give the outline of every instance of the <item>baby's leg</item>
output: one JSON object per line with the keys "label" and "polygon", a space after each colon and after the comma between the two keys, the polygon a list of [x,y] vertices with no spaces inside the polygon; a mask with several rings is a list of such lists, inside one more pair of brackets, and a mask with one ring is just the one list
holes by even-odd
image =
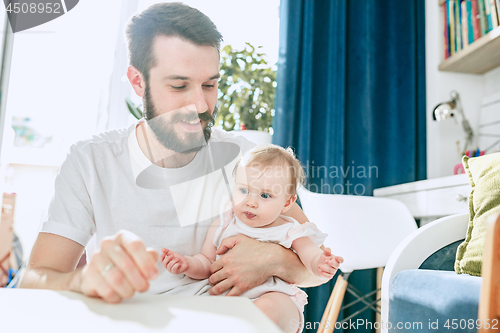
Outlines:
{"label": "baby's leg", "polygon": [[299,310],[295,304],[289,296],[283,293],[277,292],[269,292],[264,294],[254,301],[254,304],[259,308],[286,333],[294,333],[298,331],[300,318]]}

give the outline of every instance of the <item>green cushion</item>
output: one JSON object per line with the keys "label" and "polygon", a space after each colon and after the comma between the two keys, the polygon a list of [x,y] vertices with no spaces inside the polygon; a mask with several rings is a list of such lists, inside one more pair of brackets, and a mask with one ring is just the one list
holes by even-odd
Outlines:
{"label": "green cushion", "polygon": [[460,274],[468,274],[476,276],[481,276],[481,269],[484,250],[485,246],[486,228],[487,221],[489,216],[500,213],[500,153],[495,153],[475,158],[469,158],[465,155],[462,161],[470,182],[472,188],[469,198],[469,208],[470,218],[465,240],[458,248],[455,264],[455,271]]}

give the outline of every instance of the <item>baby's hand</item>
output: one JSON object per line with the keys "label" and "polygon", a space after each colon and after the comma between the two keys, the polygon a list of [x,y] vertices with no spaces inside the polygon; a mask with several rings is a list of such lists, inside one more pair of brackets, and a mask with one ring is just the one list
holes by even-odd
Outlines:
{"label": "baby's hand", "polygon": [[168,249],[162,248],[161,262],[162,262],[164,266],[170,273],[175,274],[180,274],[185,272],[189,267],[189,263],[186,257]]}
{"label": "baby's hand", "polygon": [[342,257],[333,255],[330,248],[325,248],[318,261],[318,270],[319,274],[327,278],[331,279],[335,274],[340,264],[344,261]]}

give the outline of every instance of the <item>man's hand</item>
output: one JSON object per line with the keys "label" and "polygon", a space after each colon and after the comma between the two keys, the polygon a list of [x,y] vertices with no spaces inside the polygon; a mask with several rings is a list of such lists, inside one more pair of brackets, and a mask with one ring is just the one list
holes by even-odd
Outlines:
{"label": "man's hand", "polygon": [[77,282],[77,290],[88,296],[100,297],[105,301],[111,303],[118,303],[133,296],[136,291],[143,292],[149,288],[149,280],[155,279],[159,273],[156,264],[158,257],[158,253],[153,249],[146,249],[141,239],[134,234],[128,231],[120,231],[116,235],[103,239],[100,250],[93,255],[90,262],[83,268]]}
{"label": "man's hand", "polygon": [[224,239],[216,253],[223,256],[210,265],[212,274],[209,279],[210,284],[214,286],[208,292],[213,295],[218,295],[232,288],[226,296],[239,296],[244,292],[265,282],[266,279],[273,275],[273,251],[275,254],[277,248],[281,248],[280,245],[265,243],[255,240],[243,235],[238,235]]}
{"label": "man's hand", "polygon": [[186,272],[189,268],[189,263],[186,257],[168,249],[162,248],[161,261],[166,269],[171,273],[177,275]]}
{"label": "man's hand", "polygon": [[318,263],[317,269],[319,274],[329,279],[331,279],[335,274],[341,263],[343,263],[343,257],[333,255],[330,248],[324,248],[323,252],[319,258]]}

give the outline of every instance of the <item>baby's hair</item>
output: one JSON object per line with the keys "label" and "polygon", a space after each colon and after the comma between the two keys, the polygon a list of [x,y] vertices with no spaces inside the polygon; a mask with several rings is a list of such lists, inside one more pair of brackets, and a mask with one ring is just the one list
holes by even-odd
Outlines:
{"label": "baby's hair", "polygon": [[303,185],[305,176],[303,168],[294,153],[291,147],[286,148],[286,149],[280,146],[272,144],[267,144],[265,145],[258,145],[246,153],[242,158],[237,161],[233,171],[233,177],[236,177],[236,173],[239,166],[248,167],[252,165],[258,165],[261,170],[274,166],[290,168],[293,172],[290,181],[291,189],[286,193],[292,196],[296,194],[296,191],[299,185]]}

